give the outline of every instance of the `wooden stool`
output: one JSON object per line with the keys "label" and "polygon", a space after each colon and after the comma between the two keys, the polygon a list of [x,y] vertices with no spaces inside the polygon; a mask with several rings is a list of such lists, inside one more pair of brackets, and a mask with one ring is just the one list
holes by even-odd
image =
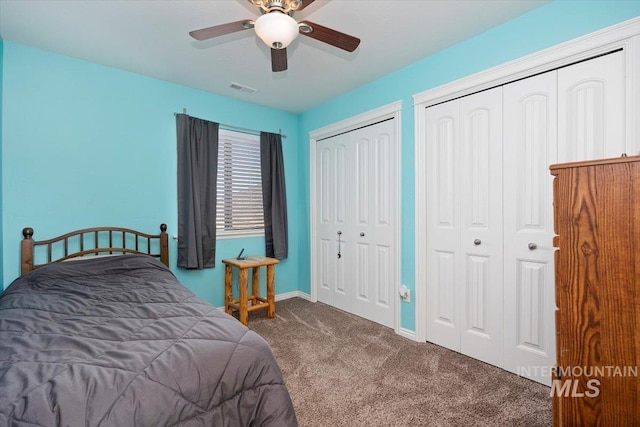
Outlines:
{"label": "wooden stool", "polygon": [[[239,321],[245,325],[248,325],[248,312],[260,309],[267,308],[267,318],[275,318],[275,298],[274,281],[275,271],[274,266],[279,263],[279,260],[272,258],[255,256],[244,259],[223,259],[222,261],[225,265],[225,312],[231,315],[234,309],[239,312]],[[260,267],[266,266],[267,274],[267,299],[264,298],[259,295],[260,273]],[[239,298],[233,300],[232,287],[232,267],[238,268],[239,280]],[[246,295],[248,291],[247,274],[247,268],[252,268],[252,291],[251,296]]]}

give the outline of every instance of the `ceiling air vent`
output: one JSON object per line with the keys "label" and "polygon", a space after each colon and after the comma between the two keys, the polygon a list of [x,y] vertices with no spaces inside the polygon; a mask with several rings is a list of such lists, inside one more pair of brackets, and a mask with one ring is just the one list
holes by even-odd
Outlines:
{"label": "ceiling air vent", "polygon": [[230,87],[233,89],[241,91],[247,93],[252,94],[256,92],[258,90],[244,85],[232,82],[231,81]]}

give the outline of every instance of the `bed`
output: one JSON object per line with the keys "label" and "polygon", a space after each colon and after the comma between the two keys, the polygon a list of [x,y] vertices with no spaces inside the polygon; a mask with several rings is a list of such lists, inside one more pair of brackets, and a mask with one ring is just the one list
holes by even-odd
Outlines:
{"label": "bed", "polygon": [[[168,242],[166,226],[162,224],[160,235],[151,235],[128,229],[102,227],[75,231],[49,240],[35,241],[33,229],[24,228],[21,249],[21,275],[0,296],[0,426],[168,426],[172,425],[247,426],[296,426],[297,422],[290,398],[279,368],[267,343],[235,319],[198,298],[178,282],[168,268]],[[35,262],[43,256],[44,262]]]}

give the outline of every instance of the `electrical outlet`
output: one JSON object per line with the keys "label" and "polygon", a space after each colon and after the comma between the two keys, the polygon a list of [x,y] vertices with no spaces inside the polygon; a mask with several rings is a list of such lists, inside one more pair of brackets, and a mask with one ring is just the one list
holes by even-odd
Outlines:
{"label": "electrical outlet", "polygon": [[401,287],[400,285],[399,291],[402,301],[409,302],[410,302],[410,288],[409,290],[406,286],[402,285]]}

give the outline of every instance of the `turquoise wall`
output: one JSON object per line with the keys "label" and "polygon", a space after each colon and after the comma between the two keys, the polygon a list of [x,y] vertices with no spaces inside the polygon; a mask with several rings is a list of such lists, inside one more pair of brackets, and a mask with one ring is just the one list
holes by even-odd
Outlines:
{"label": "turquoise wall", "polygon": [[[280,128],[289,136],[283,143],[290,209],[295,212],[299,190],[297,153],[298,115],[262,107],[123,71],[4,41],[3,140],[2,173],[3,263],[4,287],[19,274],[19,247],[22,227],[34,227],[36,240],[48,238],[74,229],[102,225],[118,225],[150,232],[159,231],[159,223],[168,223],[170,235],[175,235],[177,227],[176,150],[175,113],[186,107],[190,115],[232,125],[275,132]],[[176,242],[171,238],[171,262],[179,280],[197,294],[216,306],[222,306],[224,269],[219,262],[214,270],[190,271],[176,268]],[[300,260],[296,247],[302,227],[296,214],[289,217],[291,256],[277,268],[278,294],[297,290]],[[264,254],[264,237],[217,241],[217,259],[235,257],[243,246],[248,254]]]}
{"label": "turquoise wall", "polygon": [[[187,108],[190,115],[233,125],[271,131],[281,128],[289,137],[284,143],[289,214],[290,257],[277,268],[278,294],[294,290],[310,293],[309,242],[309,157],[308,132],[397,100],[403,101],[401,132],[401,282],[415,290],[414,118],[412,95],[594,31],[640,15],[640,1],[555,1],[492,30],[449,48],[299,115],[270,109],[5,41],[0,47],[1,104],[0,117],[2,171],[0,185],[2,209],[1,222],[2,275],[5,288],[19,273],[18,249],[23,226],[35,228],[35,238],[45,238],[77,228],[109,224],[154,231],[157,223],[166,222],[172,235],[176,232],[177,213],[176,194],[175,113]],[[172,269],[186,286],[216,306],[223,305],[223,268],[198,271],[187,271],[175,268],[175,241],[171,240]],[[250,253],[264,253],[263,237],[218,241],[218,259],[236,255],[243,246]],[[402,304],[401,327],[415,331],[414,301]]]}
{"label": "turquoise wall", "polygon": [[[402,100],[401,147],[401,282],[411,289],[414,296],[415,284],[415,240],[420,237],[415,236],[414,127],[413,95],[569,40],[640,15],[640,1],[554,1],[482,34],[444,50],[391,74],[330,101],[301,115],[299,141],[308,141],[309,132],[395,101]],[[410,303],[402,303],[401,327],[415,331],[415,300]],[[309,182],[309,144],[302,144],[298,160],[305,163],[300,181]],[[310,274],[309,263],[300,267],[300,291],[309,292]],[[307,202],[302,223],[309,223],[309,197],[306,193],[299,196]],[[309,259],[309,232],[302,235],[306,241],[300,246],[306,250],[302,259]],[[425,37],[431,37],[427,28],[424,33]],[[407,42],[420,43],[419,39]]]}

